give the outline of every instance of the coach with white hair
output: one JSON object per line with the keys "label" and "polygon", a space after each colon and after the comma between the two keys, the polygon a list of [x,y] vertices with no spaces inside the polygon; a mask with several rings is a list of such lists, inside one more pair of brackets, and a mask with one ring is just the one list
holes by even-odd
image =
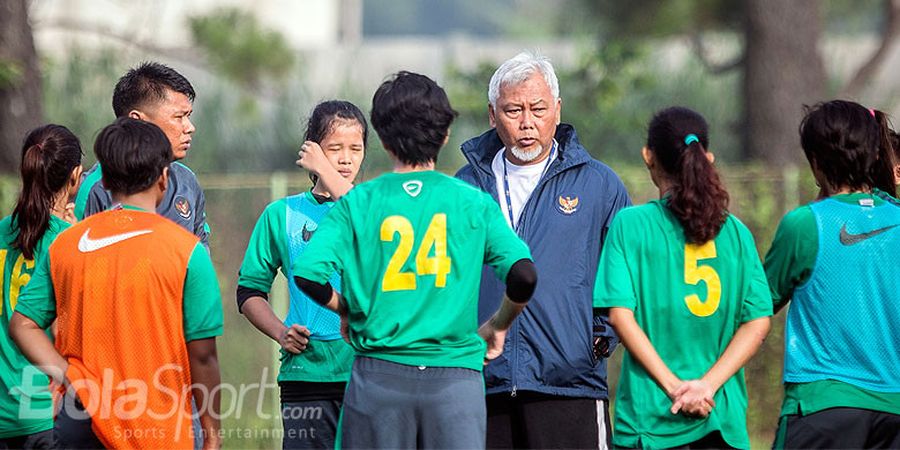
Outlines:
{"label": "coach with white hair", "polygon": [[[610,440],[606,359],[618,342],[604,312],[592,310],[592,294],[601,246],[614,213],[631,203],[620,179],[609,167],[591,157],[578,140],[574,127],[560,122],[562,106],[557,78],[547,57],[525,51],[502,64],[492,76],[488,90],[490,130],[464,143],[461,148],[468,162],[456,175],[495,197],[508,223],[530,247],[541,280],[530,304],[509,330],[504,353],[485,367],[488,415],[487,448],[608,448]],[[488,271],[483,272],[479,303],[479,320],[483,322],[498,307],[505,293],[503,283]]]}

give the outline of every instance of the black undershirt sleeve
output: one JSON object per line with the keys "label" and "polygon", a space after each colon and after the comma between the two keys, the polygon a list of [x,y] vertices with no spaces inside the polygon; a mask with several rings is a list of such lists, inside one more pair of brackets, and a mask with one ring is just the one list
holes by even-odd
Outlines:
{"label": "black undershirt sleeve", "polygon": [[506,293],[510,300],[516,303],[525,303],[529,301],[536,287],[537,281],[537,273],[536,268],[532,260],[528,259],[522,259],[513,264],[507,276],[506,283],[507,288]]}
{"label": "black undershirt sleeve", "polygon": [[249,288],[238,284],[236,295],[236,299],[237,303],[238,311],[242,313],[242,307],[247,300],[252,297],[261,297],[268,302],[268,293],[260,291],[256,289]]}
{"label": "black undershirt sleeve", "polygon": [[323,306],[327,305],[330,300],[331,300],[333,292],[331,285],[326,282],[325,284],[320,284],[304,278],[295,276],[294,280],[297,285],[303,292],[317,303]]}

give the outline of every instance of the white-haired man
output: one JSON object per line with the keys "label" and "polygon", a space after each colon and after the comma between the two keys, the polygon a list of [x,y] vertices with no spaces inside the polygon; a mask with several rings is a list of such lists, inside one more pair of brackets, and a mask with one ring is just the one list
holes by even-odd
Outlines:
{"label": "white-haired man", "polygon": [[[487,446],[493,448],[607,448],[610,441],[605,360],[617,342],[604,311],[592,310],[592,292],[602,242],[615,212],[631,203],[620,179],[610,168],[591,157],[578,140],[573,126],[560,123],[562,105],[557,78],[548,58],[525,51],[502,64],[492,76],[488,91],[488,112],[492,129],[464,143],[462,150],[468,162],[456,176],[488,192],[497,200],[507,221],[531,249],[541,280],[528,309],[515,321],[507,337],[506,352],[485,368],[488,419]],[[484,320],[503,298],[504,284],[487,271],[482,276],[479,306],[480,320]]]}

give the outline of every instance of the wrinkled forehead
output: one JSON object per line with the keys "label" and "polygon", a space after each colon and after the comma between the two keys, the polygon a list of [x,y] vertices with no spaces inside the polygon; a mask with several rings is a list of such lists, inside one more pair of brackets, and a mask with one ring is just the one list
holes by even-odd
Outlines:
{"label": "wrinkled forehead", "polygon": [[500,83],[498,99],[499,102],[516,101],[523,101],[534,102],[539,100],[543,100],[549,103],[555,100],[551,87],[540,71],[535,69],[527,73],[523,73],[519,76],[505,79]]}
{"label": "wrinkled forehead", "polygon": [[148,104],[144,108],[156,110],[162,112],[179,112],[186,113],[192,111],[192,103],[188,96],[182,93],[170,89],[166,89],[165,94],[163,98],[148,102]]}

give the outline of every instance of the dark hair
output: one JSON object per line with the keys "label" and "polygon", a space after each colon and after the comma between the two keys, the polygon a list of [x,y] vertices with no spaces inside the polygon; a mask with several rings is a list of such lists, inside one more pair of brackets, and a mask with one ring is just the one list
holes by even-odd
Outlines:
{"label": "dark hair", "polygon": [[170,144],[162,130],[153,123],[122,117],[100,131],[95,142],[94,150],[102,172],[102,181],[105,188],[114,194],[132,195],[147,190],[159,179],[163,171],[172,161],[173,157]]}
{"label": "dark hair", "polygon": [[894,166],[900,163],[900,159],[897,154],[897,148],[895,142],[896,135],[891,128],[889,117],[884,112],[872,109],[871,112],[875,119],[879,127],[878,163],[873,166],[872,181],[872,187],[876,188],[896,198],[896,186],[894,178]]}
{"label": "dark hair", "polygon": [[23,186],[11,216],[19,231],[12,245],[21,251],[26,259],[34,259],[34,250],[48,228],[53,204],[56,196],[66,185],[74,169],[81,164],[83,152],[79,140],[69,129],[61,125],[49,124],[36,128],[29,132],[23,143],[20,170]]}
{"label": "dark hair", "polygon": [[[357,106],[350,102],[341,100],[329,100],[317,104],[313,110],[307,122],[304,141],[312,141],[317,143],[321,143],[329,133],[333,131],[337,121],[341,120],[356,121],[362,129],[363,135],[363,145],[367,148],[368,130],[368,123],[363,113]],[[318,179],[316,175],[310,173],[310,179],[315,186]]]}
{"label": "dark hair", "polygon": [[371,115],[372,124],[385,147],[404,164],[416,166],[436,161],[439,152],[449,132],[449,127],[458,113],[451,108],[446,92],[432,80],[426,76],[406,71],[401,71],[383,83],[374,94]]}
{"label": "dark hair", "polygon": [[190,82],[178,72],[168,66],[154,62],[143,62],[137,67],[131,69],[119,79],[114,89],[112,104],[114,112],[117,117],[124,117],[132,110],[165,100],[166,96],[166,89],[183,94],[193,101],[195,97],[195,92]]}
{"label": "dark hair", "polygon": [[823,175],[831,188],[846,186],[851,189],[864,189],[873,187],[873,174],[878,163],[878,157],[881,135],[877,121],[870,110],[854,102],[839,100],[832,100],[809,107],[800,125],[801,146],[811,166]]}
{"label": "dark hair", "polygon": [[667,205],[683,227],[686,239],[690,243],[700,244],[711,240],[717,236],[726,220],[729,197],[713,164],[707,159],[706,150],[708,143],[708,126],[706,120],[698,113],[685,107],[670,107],[655,114],[648,127],[647,147],[654,155],[664,172],[669,175],[673,184]]}

